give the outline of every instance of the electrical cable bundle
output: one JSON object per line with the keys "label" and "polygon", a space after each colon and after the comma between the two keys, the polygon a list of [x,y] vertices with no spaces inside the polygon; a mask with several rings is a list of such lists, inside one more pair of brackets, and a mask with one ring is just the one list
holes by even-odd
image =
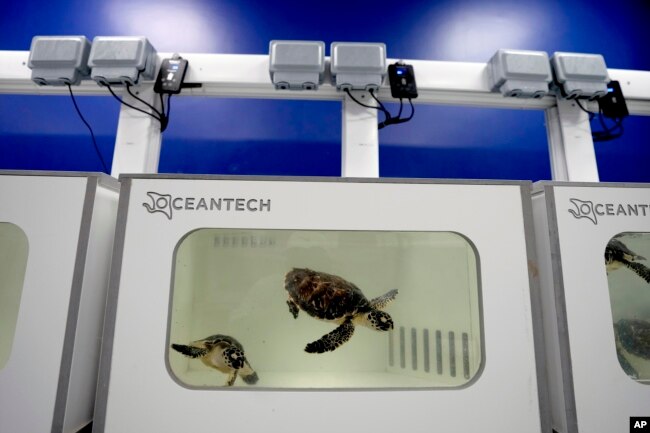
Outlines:
{"label": "electrical cable bundle", "polygon": [[[622,136],[624,132],[623,123],[623,117],[609,117],[604,114],[601,106],[598,113],[591,112],[584,108],[580,102],[576,99],[575,101],[580,109],[588,114],[590,123],[597,115],[601,126],[601,130],[592,131],[592,138],[594,142],[603,142],[616,139]],[[614,124],[613,126],[609,126],[605,120],[605,118],[613,120]]]}
{"label": "electrical cable bundle", "polygon": [[411,98],[408,98],[409,103],[411,108],[411,112],[409,116],[404,118],[401,117],[403,110],[403,98],[399,98],[400,106],[397,116],[393,117],[380,100],[376,97],[373,89],[368,90],[371,96],[377,103],[377,106],[373,106],[365,104],[356,99],[351,93],[349,89],[343,89],[349,97],[356,103],[361,106],[368,108],[375,109],[382,112],[386,119],[378,124],[378,129],[382,129],[386,126],[403,123],[407,122],[412,119],[415,111]]}
{"label": "electrical cable bundle", "polygon": [[126,102],[115,94],[115,93],[109,84],[103,84],[108,89],[112,96],[122,104],[130,108],[152,117],[160,122],[160,129],[161,133],[165,131],[169,123],[170,105],[171,94],[170,93],[167,99],[167,109],[165,112],[165,106],[162,93],[161,95],[160,93],[161,111],[155,108],[155,107],[136,95],[131,90],[132,85],[128,83],[126,85],[126,89],[130,96],[142,103],[152,110],[153,113],[134,106]]}

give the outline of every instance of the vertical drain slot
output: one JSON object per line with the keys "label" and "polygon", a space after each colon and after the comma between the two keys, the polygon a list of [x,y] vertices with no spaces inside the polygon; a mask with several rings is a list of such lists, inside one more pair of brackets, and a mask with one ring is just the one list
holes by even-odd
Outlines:
{"label": "vertical drain slot", "polygon": [[441,331],[437,329],[436,334],[436,353],[437,371],[438,375],[442,375],[443,374],[443,370],[442,347],[442,340]]}
{"label": "vertical drain slot", "polygon": [[411,348],[412,368],[413,370],[417,370],[418,366],[417,359],[417,332],[415,328],[411,328]]}
{"label": "vertical drain slot", "polygon": [[424,367],[423,367],[425,372],[430,372],[430,362],[429,335],[429,330],[424,328],[423,333],[423,341]]}
{"label": "vertical drain slot", "polygon": [[470,333],[462,330],[436,329],[412,327],[407,325],[391,330],[388,337],[388,362],[390,367],[404,370],[403,374],[414,374],[418,377],[429,377],[433,379],[430,375],[436,374],[447,378],[444,383],[450,385],[460,383],[464,383],[463,379],[469,380],[472,372],[472,360],[470,356],[471,348]]}
{"label": "vertical drain slot", "polygon": [[463,374],[465,379],[469,379],[470,375],[469,354],[469,347],[468,334],[464,332],[462,335],[463,362]]}
{"label": "vertical drain slot", "polygon": [[449,331],[449,350],[450,370],[450,374],[452,377],[456,377],[456,365],[455,342],[455,335],[453,331]]}
{"label": "vertical drain slot", "polygon": [[405,361],[405,329],[402,325],[400,328],[400,367],[404,369],[406,364]]}

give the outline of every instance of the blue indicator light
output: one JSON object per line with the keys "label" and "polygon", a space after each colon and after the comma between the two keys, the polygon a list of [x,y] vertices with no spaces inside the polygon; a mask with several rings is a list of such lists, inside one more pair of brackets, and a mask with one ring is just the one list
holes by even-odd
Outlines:
{"label": "blue indicator light", "polygon": [[403,75],[405,71],[402,69],[397,69],[396,73],[398,74],[396,75]]}
{"label": "blue indicator light", "polygon": [[608,93],[610,93],[614,92],[614,89],[612,88],[608,88]]}

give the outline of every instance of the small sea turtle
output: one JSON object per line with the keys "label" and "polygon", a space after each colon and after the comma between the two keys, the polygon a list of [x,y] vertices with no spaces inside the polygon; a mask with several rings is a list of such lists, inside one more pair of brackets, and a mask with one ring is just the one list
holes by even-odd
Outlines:
{"label": "small sea turtle", "polygon": [[300,309],[318,319],[334,322],[340,324],[335,330],[306,345],[305,351],[309,353],[321,353],[332,351],[350,339],[355,329],[355,324],[363,325],[379,331],[387,331],[393,328],[393,322],[389,314],[382,311],[396,296],[398,291],[394,289],[381,296],[368,301],[360,289],[355,285],[338,276],[307,269],[295,268],[285,275],[285,288],[290,296],[287,302],[292,316],[297,319]]}
{"label": "small sea turtle", "polygon": [[614,324],[614,328],[616,340],[616,346],[618,359],[626,373],[634,379],[638,379],[638,373],[629,361],[635,357],[641,358],[650,362],[650,322],[644,320],[632,319],[622,319]]}
{"label": "small sea turtle", "polygon": [[630,269],[647,282],[650,283],[650,269],[646,266],[636,261],[639,260],[646,260],[645,258],[630,250],[624,243],[614,237],[608,243],[605,250],[605,259],[607,272],[612,271],[624,266]]}
{"label": "small sea turtle", "polygon": [[189,345],[171,344],[173,349],[190,358],[199,358],[207,366],[213,368],[229,375],[226,386],[232,386],[237,378],[238,372],[247,384],[255,384],[258,380],[258,375],[252,368],[245,357],[243,346],[234,338],[226,335],[216,334],[201,340],[193,341]]}

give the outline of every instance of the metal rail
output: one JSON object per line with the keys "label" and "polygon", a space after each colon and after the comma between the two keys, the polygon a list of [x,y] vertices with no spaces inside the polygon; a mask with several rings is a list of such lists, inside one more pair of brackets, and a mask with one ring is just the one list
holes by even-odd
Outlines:
{"label": "metal rail", "polygon": [[[545,110],[553,176],[554,180],[587,181],[598,181],[598,173],[589,123],[586,115],[571,101],[558,100],[553,96],[537,99],[508,98],[490,91],[487,75],[487,64],[481,63],[405,60],[414,65],[419,94],[414,103],[500,108]],[[185,82],[200,84],[200,87],[184,89],[180,96],[314,100],[342,100],[342,175],[352,177],[376,177],[379,173],[377,111],[349,103],[344,93],[338,91],[327,81],[315,91],[278,91],[272,85],[268,70],[268,55],[181,54],[190,62]],[[159,125],[149,117],[123,106],[120,113],[113,162],[112,175],[117,177],[122,173],[152,173],[157,171],[161,139]],[[31,81],[31,71],[27,66],[29,51],[0,51],[0,94],[25,94],[54,95],[67,93],[66,87],[39,86]],[[620,82],[630,113],[634,115],[650,115],[650,71],[608,69],[610,77]],[[75,88],[77,95],[109,95],[107,90],[88,80]],[[153,82],[143,82],[138,87],[139,95],[152,104],[158,102],[152,91]],[[379,99],[390,100],[390,90],[385,84],[378,93]],[[158,63],[172,54],[158,53]],[[397,59],[387,59],[391,63]]]}

